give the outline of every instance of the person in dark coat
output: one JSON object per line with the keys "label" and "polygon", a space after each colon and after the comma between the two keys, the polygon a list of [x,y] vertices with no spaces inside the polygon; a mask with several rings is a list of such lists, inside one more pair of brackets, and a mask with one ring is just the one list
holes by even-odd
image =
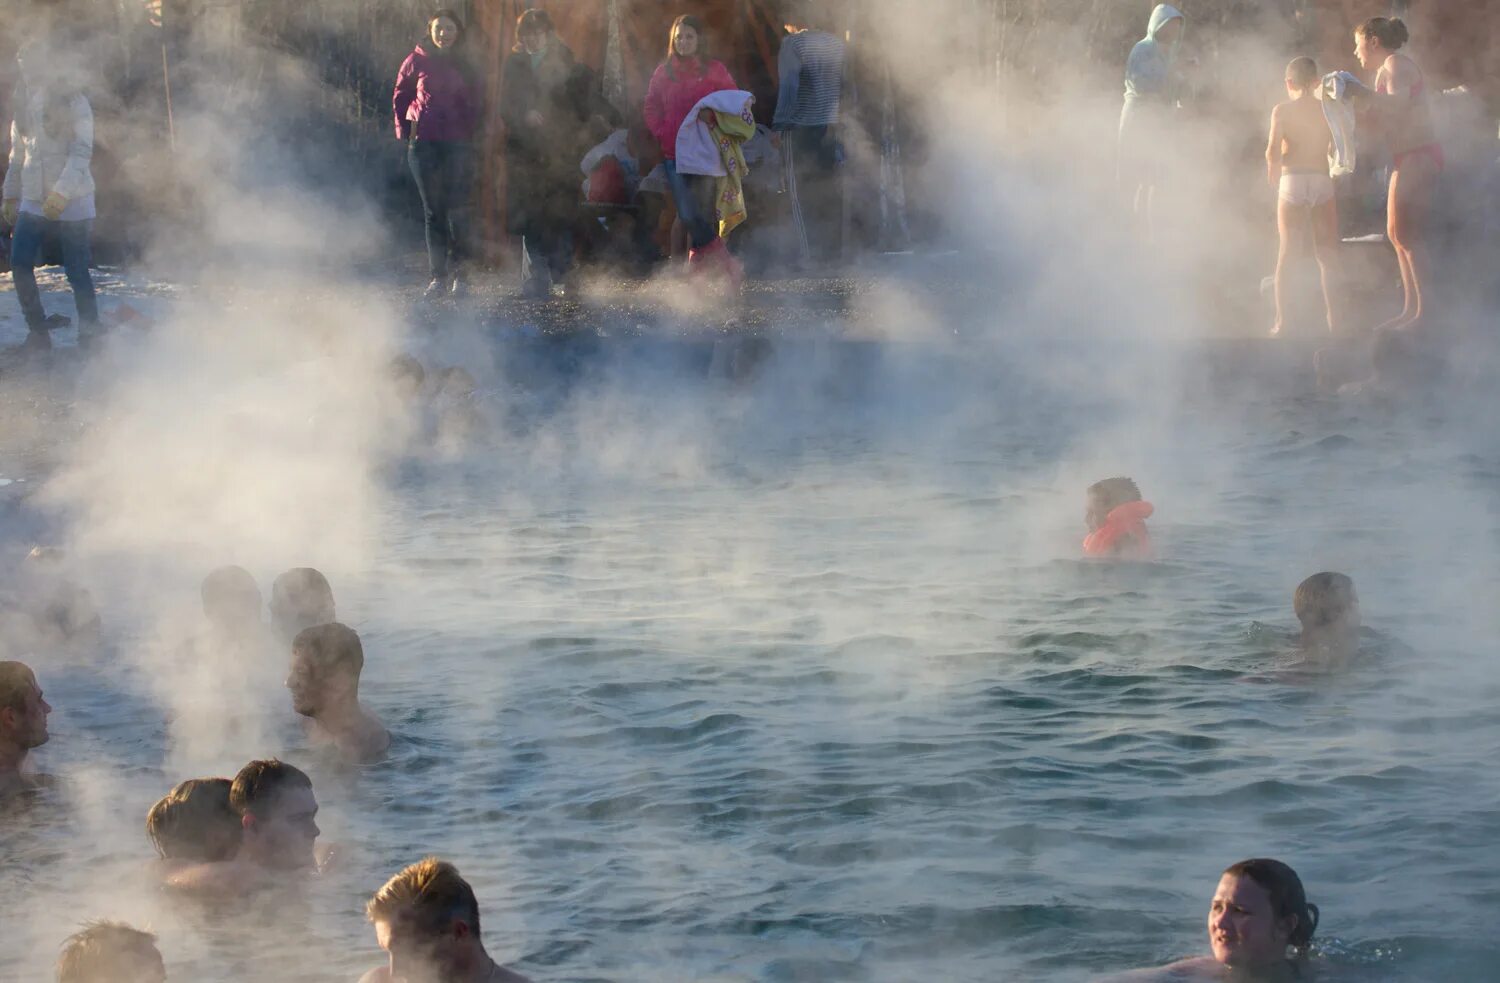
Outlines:
{"label": "person in dark coat", "polygon": [[455,296],[463,291],[462,271],[471,251],[470,222],[474,177],[473,138],[479,115],[480,93],[459,49],[464,29],[455,12],[442,8],[429,19],[427,38],[418,43],[399,69],[393,96],[396,137],[408,143],[408,162],[421,197],[431,280],[424,296],[431,298],[448,289]]}
{"label": "person in dark coat", "polygon": [[573,232],[579,209],[578,165],[587,149],[597,141],[596,131],[602,101],[594,96],[594,76],[557,36],[547,12],[532,8],[519,15],[516,30],[517,41],[503,68],[498,111],[505,126],[506,210],[509,231],[523,238],[523,295],[542,298],[570,271],[573,249]]}

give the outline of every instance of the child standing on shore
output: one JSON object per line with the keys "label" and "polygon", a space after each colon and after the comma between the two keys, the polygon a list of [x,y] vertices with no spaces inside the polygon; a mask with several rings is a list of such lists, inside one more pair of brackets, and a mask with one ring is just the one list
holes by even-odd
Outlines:
{"label": "child standing on shore", "polygon": [[1334,188],[1327,161],[1333,134],[1314,91],[1320,79],[1315,61],[1306,56],[1293,59],[1286,68],[1285,82],[1290,99],[1273,108],[1266,156],[1268,183],[1278,191],[1277,221],[1280,240],[1274,276],[1275,321],[1270,334],[1279,335],[1285,324],[1284,291],[1285,274],[1295,237],[1310,224],[1314,255],[1319,266],[1329,331],[1336,332],[1340,326],[1338,304],[1340,268],[1337,253],[1339,242]]}

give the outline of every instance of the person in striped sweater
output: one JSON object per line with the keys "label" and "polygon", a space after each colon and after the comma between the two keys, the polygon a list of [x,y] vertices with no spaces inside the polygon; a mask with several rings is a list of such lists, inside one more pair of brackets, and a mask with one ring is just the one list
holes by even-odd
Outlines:
{"label": "person in striped sweater", "polygon": [[796,238],[796,253],[804,269],[834,259],[840,248],[841,201],[837,167],[842,160],[842,148],[836,135],[845,70],[846,47],[843,39],[825,29],[818,8],[809,0],[799,0],[787,9],[784,38],[778,55],[779,91],[773,120],[774,142],[781,151]]}

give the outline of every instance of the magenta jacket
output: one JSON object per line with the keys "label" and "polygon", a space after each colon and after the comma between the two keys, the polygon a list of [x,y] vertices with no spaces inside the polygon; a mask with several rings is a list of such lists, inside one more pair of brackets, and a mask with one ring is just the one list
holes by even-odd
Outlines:
{"label": "magenta jacket", "polygon": [[738,88],[727,69],[720,61],[711,61],[698,73],[699,59],[688,60],[673,54],[671,61],[672,78],[668,74],[668,63],[660,64],[650,79],[644,105],[644,122],[659,144],[666,159],[675,161],[675,144],[678,131],[685,117],[704,96],[717,91]]}
{"label": "magenta jacket", "polygon": [[422,140],[439,141],[466,141],[472,138],[479,113],[479,94],[458,60],[459,56],[428,52],[429,43],[419,43],[401,66],[397,76],[393,97],[395,126],[397,139],[406,140],[414,136]]}

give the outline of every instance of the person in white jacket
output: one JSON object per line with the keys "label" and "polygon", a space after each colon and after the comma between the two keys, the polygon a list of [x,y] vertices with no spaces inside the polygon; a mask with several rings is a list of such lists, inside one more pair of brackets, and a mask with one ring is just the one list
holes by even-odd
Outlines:
{"label": "person in white jacket", "polygon": [[94,185],[90,170],[93,145],[93,118],[87,96],[50,67],[57,61],[36,45],[24,50],[19,59],[21,68],[10,131],[10,153],[0,200],[4,223],[12,229],[10,260],[16,293],[28,328],[27,348],[50,348],[49,329],[68,323],[65,317],[45,314],[34,273],[45,239],[56,239],[76,304],[81,342],[92,338],[98,329],[97,301],[90,271],[90,237],[95,214]]}

